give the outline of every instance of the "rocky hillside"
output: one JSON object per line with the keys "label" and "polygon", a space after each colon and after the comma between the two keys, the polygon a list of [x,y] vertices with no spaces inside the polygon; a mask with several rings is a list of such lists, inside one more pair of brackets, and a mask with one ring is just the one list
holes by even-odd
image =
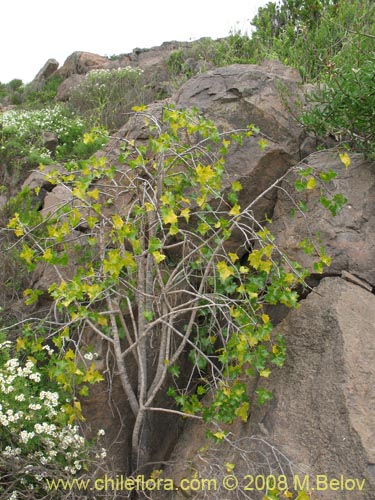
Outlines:
{"label": "rocky hillside", "polygon": [[[0,243],[3,254],[0,281],[1,426],[0,497],[5,499],[24,488],[26,498],[67,498],[65,490],[47,491],[44,478],[84,478],[90,481],[123,476],[151,481],[141,487],[128,483],[105,489],[95,486],[88,492],[71,490],[71,498],[233,499],[372,500],[375,486],[375,232],[374,201],[375,167],[370,148],[362,154],[369,136],[352,148],[350,130],[313,132],[300,115],[315,109],[310,97],[318,87],[304,81],[299,71],[274,60],[216,67],[186,43],[170,42],[148,50],[139,49],[113,59],[77,51],[61,65],[50,59],[29,86],[30,103],[55,81],[53,104],[77,110],[64,129],[40,114],[31,116],[33,133],[16,136],[11,121],[20,110],[5,102],[1,132],[0,176],[2,185]],[[81,436],[98,443],[93,451]],[[101,84],[106,93],[93,93]]]}

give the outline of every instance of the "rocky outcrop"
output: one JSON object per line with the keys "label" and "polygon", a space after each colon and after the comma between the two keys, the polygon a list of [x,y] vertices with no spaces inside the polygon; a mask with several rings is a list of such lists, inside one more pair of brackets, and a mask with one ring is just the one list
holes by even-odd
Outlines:
{"label": "rocky outcrop", "polygon": [[[272,73],[267,66],[235,65],[203,74],[188,82],[169,100],[150,105],[148,111],[159,119],[164,108],[172,103],[178,107],[199,107],[206,117],[215,121],[222,130],[240,129],[252,124],[266,131],[264,136],[255,134],[241,147],[235,144],[228,155],[226,164],[227,172],[223,190],[229,189],[233,181],[240,180],[244,188],[240,195],[240,204],[244,206],[250,203],[265,189],[300,159],[300,145],[303,138],[302,130],[283,106],[277,83],[281,78],[284,86],[295,95],[298,91],[299,80],[295,74],[280,67]],[[129,438],[127,422],[131,422],[131,413],[127,403],[118,403],[118,410],[112,401],[111,411],[107,405],[106,385],[96,387],[91,398],[84,403],[88,417],[87,425],[94,430],[100,421],[107,433],[108,439],[117,450],[122,449],[122,453],[116,451],[116,465],[122,470],[127,470],[126,462]],[[149,444],[151,460],[162,461],[168,456],[178,436],[182,420],[174,415],[154,415],[155,428],[164,430],[163,445],[160,444],[160,435],[155,435]],[[133,116],[97,156],[107,156],[107,162],[120,166],[118,160],[123,137],[141,142],[147,140],[148,136],[144,129],[144,119],[140,116]],[[45,197],[42,212],[45,216],[54,208],[73,202],[70,190],[57,185]],[[71,268],[70,264],[67,268],[58,270],[60,277],[56,275],[56,270],[48,271],[41,266],[36,269],[34,279],[37,286],[46,293],[52,283],[62,278],[69,279]],[[254,212],[260,217],[272,214],[276,199],[274,191],[254,206]],[[229,244],[240,252],[246,253],[245,243],[238,233]],[[25,184],[33,187],[42,181],[36,172]],[[118,391],[112,394],[113,401],[123,401],[122,389],[118,386]],[[258,142],[260,138],[266,138],[268,145],[262,152]],[[126,196],[115,201],[117,211],[120,203],[130,203]],[[78,256],[72,254],[69,262],[74,266]],[[75,234],[73,238],[84,238],[84,235]],[[114,381],[112,387],[117,388],[118,382]]]}
{"label": "rocky outcrop", "polygon": [[[281,82],[286,94],[296,96],[301,94],[299,88],[299,78],[296,72],[276,63],[261,66],[251,65],[234,65],[213,70],[195,77],[182,86],[180,90],[168,100],[150,105],[147,111],[159,119],[164,106],[173,105],[179,108],[189,108],[196,107],[208,118],[212,120],[224,131],[246,128],[250,123],[261,129],[261,135],[255,134],[241,146],[235,144],[230,150],[226,159],[226,175],[223,185],[224,192],[229,189],[233,181],[239,180],[244,188],[239,194],[239,204],[244,207],[251,203],[300,159],[302,153],[300,147],[304,139],[304,134],[300,126],[286,109],[279,87]],[[104,155],[112,162],[117,162],[123,138],[140,140],[147,140],[148,134],[142,117],[135,116],[124,125],[99,155]],[[256,217],[263,219],[265,215],[272,216],[276,198],[276,190],[271,190],[267,195],[259,199],[252,209]],[[231,243],[236,250],[246,252],[240,235],[235,235]],[[263,150],[258,146],[261,138],[267,140],[267,147]]]}
{"label": "rocky outcrop", "polygon": [[[214,121],[222,130],[227,131],[246,128],[250,123],[261,129],[261,135],[255,134],[240,146],[234,144],[226,157],[226,174],[223,185],[223,191],[229,190],[232,183],[237,180],[241,182],[243,189],[239,194],[239,202],[242,207],[246,207],[256,199],[292,166],[301,158],[301,145],[305,136],[300,126],[287,110],[283,101],[285,96],[280,94],[279,88],[281,84],[286,95],[301,96],[299,78],[297,72],[276,62],[259,65],[235,65],[210,71],[197,76],[186,83],[171,99],[151,104],[148,108],[149,113],[160,119],[164,107],[172,104],[179,108],[189,108],[196,107],[208,118]],[[97,156],[105,156],[109,163],[117,164],[123,138],[147,141],[148,134],[142,117],[134,116],[119,130],[108,144]],[[266,214],[272,216],[276,200],[276,189],[269,191],[266,196],[259,198],[252,208],[255,216],[262,220]],[[50,206],[57,202],[63,203],[69,201],[70,194],[66,191],[68,198],[64,199],[62,188],[57,186],[49,195],[45,202]],[[234,234],[230,244],[233,249],[241,254],[247,251],[241,234]],[[263,151],[258,143],[261,138],[267,140],[267,145]],[[123,202],[128,202],[126,195]]]}
{"label": "rocky outcrop", "polygon": [[[305,213],[297,213],[292,221],[290,214],[294,203],[281,188],[279,192],[273,218],[272,231],[278,242],[279,247],[306,267],[312,269],[313,256],[306,255],[299,246],[299,241],[312,235],[319,234],[327,253],[332,259],[332,265],[327,269],[327,273],[340,275],[342,271],[347,271],[375,286],[375,214],[373,209],[375,202],[374,188],[375,184],[374,163],[365,160],[359,155],[352,155],[350,167],[346,170],[337,152],[320,152],[309,157],[307,164],[320,171],[334,170],[338,176],[328,185],[330,198],[339,192],[349,200],[340,213],[334,217],[319,203],[320,189],[297,194],[295,198],[297,203],[302,200],[308,202],[309,210]],[[286,188],[294,181],[293,176],[280,187]]]}
{"label": "rocky outcrop", "polygon": [[109,65],[109,60],[107,58],[93,53],[77,51],[71,54],[66,60],[61,68],[57,72],[62,78],[67,78],[75,74],[83,75],[94,69],[100,69],[104,68]]}
{"label": "rocky outcrop", "polygon": [[[239,202],[243,208],[257,200],[252,208],[256,218],[273,217],[271,229],[278,247],[293,259],[308,267],[312,267],[312,257],[303,253],[298,243],[304,238],[318,233],[333,261],[324,279],[318,278],[317,286],[300,304],[299,310],[283,312],[277,330],[285,336],[288,350],[286,364],[267,379],[248,379],[248,393],[255,400],[254,391],[262,386],[273,392],[274,398],[263,406],[252,403],[247,422],[234,423],[227,427],[228,438],[216,446],[205,438],[206,427],[195,421],[190,421],[179,439],[181,419],[172,415],[155,416],[156,433],[149,442],[151,460],[162,463],[169,458],[174,465],[167,466],[162,477],[173,478],[177,484],[186,477],[216,478],[219,486],[214,492],[186,491],[182,496],[199,499],[262,498],[265,491],[246,493],[244,481],[232,491],[222,489],[222,480],[228,473],[228,464],[235,464],[234,473],[238,479],[251,475],[287,474],[289,482],[296,475],[302,480],[308,474],[311,489],[316,487],[317,474],[329,480],[338,478],[357,489],[324,490],[318,491],[318,500],[371,500],[375,479],[375,370],[375,298],[372,293],[375,282],[374,171],[374,164],[352,154],[350,168],[346,170],[336,152],[320,152],[305,158],[305,163],[318,171],[333,169],[339,175],[328,186],[331,196],[340,192],[350,201],[335,218],[319,204],[320,188],[296,194],[295,201],[308,201],[309,211],[290,217],[291,209],[297,205],[285,193],[294,183],[293,175],[258,201],[258,196],[311,151],[311,144],[284,104],[301,96],[299,76],[275,61],[260,65],[235,65],[208,71],[186,82],[170,99],[150,105],[147,111],[160,119],[163,108],[172,104],[179,108],[196,107],[223,130],[239,129],[253,124],[260,129],[261,135],[255,134],[241,147],[234,145],[227,156],[224,192],[237,179],[243,184]],[[93,430],[104,426],[121,474],[126,471],[126,460],[132,416],[115,375],[111,381],[113,389],[109,409],[106,384],[98,385],[84,405],[88,418],[87,426]],[[97,156],[106,156],[109,163],[117,164],[123,138],[140,142],[148,140],[142,117],[134,115]],[[94,66],[110,63],[93,57],[87,65],[79,52],[64,69],[66,76],[83,78],[83,74]],[[60,185],[46,192],[43,209],[45,215],[55,207],[72,201],[71,192]],[[153,68],[160,56],[141,50],[122,58],[119,64],[140,64]],[[45,293],[56,277],[40,267],[36,270],[35,281]],[[230,244],[239,253],[248,251],[240,234],[234,234]],[[176,500],[183,494],[179,491],[170,492],[152,493],[152,498]],[[35,174],[26,185],[44,187],[43,180]],[[130,203],[125,196],[116,200],[122,206]],[[264,150],[259,147],[260,137],[268,142]],[[107,368],[112,374],[111,360]],[[100,362],[108,353],[101,353]],[[95,347],[100,352],[99,342]]]}
{"label": "rocky outcrop", "polygon": [[53,59],[48,59],[44,66],[42,67],[33,80],[30,85],[32,90],[36,91],[41,89],[50,76],[51,76],[58,70],[59,64],[57,60]]}
{"label": "rocky outcrop", "polygon": [[[177,484],[184,478],[190,478],[195,470],[200,478],[217,478],[219,486],[216,492],[204,497],[192,492],[183,496],[178,492],[154,498],[216,498],[235,499],[249,482],[241,479],[247,474],[288,475],[292,487],[293,475],[302,481],[307,475],[311,489],[323,488],[317,493],[319,500],[343,499],[372,500],[375,483],[375,392],[374,377],[375,355],[375,298],[373,294],[340,278],[327,278],[278,326],[277,331],[285,336],[288,354],[285,366],[272,374],[268,380],[249,381],[249,392],[261,386],[273,392],[273,400],[263,406],[253,404],[247,423],[236,423],[228,427],[229,437],[221,446],[215,446],[205,440],[203,426],[192,423],[187,427],[171,459],[179,464],[168,467],[164,475],[174,479]],[[227,462],[235,464],[234,474],[240,479],[240,485],[232,493],[222,487],[223,477],[229,474],[225,467]],[[328,487],[324,490],[325,480],[345,478],[339,493]],[[257,500],[263,497],[264,492],[254,492],[250,498]],[[204,444],[216,448],[205,452]]]}
{"label": "rocky outcrop", "polygon": [[71,98],[72,93],[81,83],[85,77],[84,75],[77,74],[73,74],[66,78],[59,86],[57,91],[56,98],[59,101],[67,101]]}

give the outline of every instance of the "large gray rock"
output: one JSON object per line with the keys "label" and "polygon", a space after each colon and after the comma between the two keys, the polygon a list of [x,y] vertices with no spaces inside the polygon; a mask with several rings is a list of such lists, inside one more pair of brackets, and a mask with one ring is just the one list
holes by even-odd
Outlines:
{"label": "large gray rock", "polygon": [[101,69],[107,67],[110,61],[105,57],[95,54],[87,52],[78,51],[71,54],[66,60],[61,68],[56,72],[62,77],[66,78],[74,74],[84,75],[90,71],[96,69]]}
{"label": "large gray rock", "polygon": [[[273,399],[263,406],[252,405],[248,423],[236,423],[228,427],[230,440],[217,447],[204,439],[204,426],[192,422],[186,429],[171,458],[176,463],[165,470],[164,477],[172,477],[178,483],[183,478],[191,478],[197,471],[200,478],[217,478],[218,490],[214,492],[183,494],[179,492],[152,498],[177,499],[186,496],[197,499],[227,499],[246,498],[237,487],[232,493],[221,488],[223,477],[228,474],[224,463],[235,463],[234,473],[243,486],[250,481],[240,481],[247,474],[297,475],[301,481],[308,475],[311,490],[325,487],[325,481],[339,478],[358,480],[359,484],[347,481],[346,488],[319,490],[313,498],[321,500],[372,500],[375,482],[375,298],[373,294],[340,278],[326,278],[308,298],[280,324],[277,331],[284,334],[287,345],[287,358],[284,367],[272,373],[268,380],[249,381],[250,393],[261,386],[273,392]],[[265,493],[253,491],[248,498],[259,500]],[[210,449],[203,449],[206,443]],[[294,485],[291,477],[289,484]]]}
{"label": "large gray rock", "polygon": [[73,93],[79,86],[86,77],[83,75],[77,74],[73,74],[66,78],[59,86],[57,91],[56,98],[59,101],[68,101]]}
{"label": "large gray rock", "polygon": [[[299,242],[303,239],[318,233],[327,252],[332,258],[332,263],[326,272],[340,275],[342,271],[347,271],[375,286],[375,214],[374,210],[375,202],[375,171],[373,162],[366,161],[359,155],[351,155],[351,165],[346,170],[337,152],[320,152],[312,155],[308,160],[308,165],[319,171],[334,170],[338,174],[337,178],[328,185],[331,197],[340,192],[349,200],[340,213],[334,217],[319,203],[320,189],[299,193],[294,197],[295,203],[280,189],[275,209],[271,229],[281,250],[287,251],[290,257],[298,261],[311,270],[314,256],[307,255],[300,249]],[[308,203],[309,211],[305,213],[297,213],[292,220],[290,216],[292,208],[301,200]],[[293,182],[293,178],[289,178],[281,187],[288,188]]]}
{"label": "large gray rock", "polygon": [[48,78],[54,74],[57,70],[59,66],[58,60],[54,59],[48,59],[44,66],[40,70],[35,77],[31,83],[31,88],[34,90],[38,90],[42,89],[44,85]]}
{"label": "large gray rock", "polygon": [[[149,113],[160,119],[164,107],[172,104],[179,108],[198,108],[204,116],[214,121],[220,130],[227,131],[246,128],[249,124],[253,124],[261,130],[261,134],[244,140],[243,147],[233,143],[226,158],[226,175],[223,184],[223,192],[228,191],[232,183],[237,180],[241,182],[243,189],[239,194],[239,203],[243,208],[253,201],[288,170],[290,166],[296,163],[301,158],[301,145],[304,139],[304,134],[300,126],[288,111],[284,102],[284,98],[301,96],[300,83],[297,72],[278,63],[268,63],[262,66],[239,64],[217,69],[201,74],[190,80],[173,96],[165,101],[152,104],[147,108]],[[144,124],[144,118],[136,115],[127,122],[99,155],[105,155],[111,163],[116,163],[124,137],[145,142],[148,138],[148,129]],[[264,219],[265,214],[272,215],[276,199],[276,190],[270,190],[266,196],[260,198],[252,208],[255,218]],[[240,253],[245,251],[240,234],[235,234],[231,243],[234,249]],[[267,140],[268,146],[262,151],[258,142],[261,137]]]}

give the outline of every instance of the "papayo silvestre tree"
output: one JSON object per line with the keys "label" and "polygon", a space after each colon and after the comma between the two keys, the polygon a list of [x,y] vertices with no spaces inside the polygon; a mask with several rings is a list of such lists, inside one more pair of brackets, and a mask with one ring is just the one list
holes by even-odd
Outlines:
{"label": "papayo silvestre tree", "polygon": [[[159,120],[142,108],[137,111],[149,131],[149,140],[138,143],[124,138],[117,166],[109,164],[104,157],[67,165],[65,172],[49,172],[46,178],[56,184],[63,184],[70,194],[70,199],[50,213],[44,222],[46,229],[36,231],[22,222],[22,215],[16,213],[7,225],[20,237],[21,256],[32,268],[40,262],[55,267],[59,279],[48,289],[57,309],[63,313],[66,339],[73,339],[78,350],[82,331],[89,331],[108,345],[116,361],[116,370],[134,416],[132,435],[132,471],[148,461],[147,439],[150,431],[147,415],[151,412],[165,411],[206,420],[215,439],[223,439],[220,423],[229,423],[237,417],[246,421],[249,407],[246,379],[255,374],[268,378],[272,366],[282,366],[285,353],[283,338],[271,335],[272,326],[263,306],[280,303],[294,308],[298,297],[294,288],[307,276],[303,270],[279,251],[269,230],[253,218],[253,210],[257,199],[244,206],[239,206],[238,195],[243,186],[236,179],[224,196],[222,186],[225,173],[224,157],[232,142],[241,143],[258,132],[255,127],[223,133],[196,112],[165,108]],[[64,266],[68,263],[73,230],[81,230],[81,237],[74,242],[85,256],[71,279],[64,279]],[[316,182],[313,172],[300,169],[298,189],[314,189]],[[168,394],[174,398],[178,409],[156,406],[157,396],[169,386]],[[234,230],[242,235],[243,247],[234,252],[228,244]],[[25,290],[27,301],[37,300],[38,290]],[[261,388],[257,395],[260,402],[266,401],[271,395]],[[330,263],[328,258],[321,250],[318,266]],[[265,148],[267,143],[261,137],[258,147]],[[183,359],[185,373],[180,372]]]}

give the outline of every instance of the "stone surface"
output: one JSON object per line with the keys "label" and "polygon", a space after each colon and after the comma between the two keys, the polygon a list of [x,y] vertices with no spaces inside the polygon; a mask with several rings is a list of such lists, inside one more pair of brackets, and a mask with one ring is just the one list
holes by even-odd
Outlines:
{"label": "stone surface", "polygon": [[71,97],[72,93],[81,83],[85,79],[84,75],[74,74],[66,78],[59,86],[57,91],[56,98],[59,101],[67,101]]}
{"label": "stone surface", "polygon": [[[300,95],[299,85],[300,81],[297,72],[278,63],[266,63],[262,66],[238,64],[212,70],[196,76],[187,82],[172,98],[179,108],[197,107],[206,117],[212,120],[224,131],[245,128],[251,123],[260,129],[261,135],[244,142],[243,147],[237,146],[232,148],[226,158],[227,179],[224,183],[224,192],[236,179],[241,182],[243,189],[239,194],[239,204],[244,208],[255,199],[300,159],[300,146],[304,138],[302,129],[285,107],[280,90],[281,85],[285,93],[295,96]],[[256,218],[263,219],[265,214],[272,216],[277,191],[273,190],[259,200],[252,208]],[[261,137],[267,140],[268,145],[264,151],[260,150],[258,142]],[[236,243],[241,246],[241,240]]]}
{"label": "stone surface", "polygon": [[[295,71],[274,62],[272,66],[235,65],[206,72],[188,81],[176,94],[166,101],[152,104],[148,107],[148,112],[160,120],[163,107],[174,103],[178,108],[189,108],[196,107],[208,118],[212,119],[219,128],[226,131],[243,128],[250,124],[257,125],[264,135],[256,136],[244,141],[244,146],[233,145],[226,158],[226,173],[223,184],[223,193],[229,190],[233,181],[239,180],[244,188],[239,194],[240,207],[246,207],[300,159],[300,145],[304,139],[304,135],[299,125],[286,109],[279,91],[279,82],[293,97],[299,93],[299,78]],[[142,117],[136,116],[128,121],[102,151],[98,155],[105,155],[112,163],[116,164],[123,138],[142,141],[148,139],[148,130]],[[265,214],[272,215],[276,198],[276,190],[270,190],[266,196],[260,198],[252,208],[255,217],[263,219]],[[231,243],[234,249],[240,253],[245,251],[241,235],[235,235]],[[258,142],[261,137],[266,138],[268,145],[265,150],[261,151]]]}
{"label": "stone surface", "polygon": [[[178,462],[165,470],[164,476],[175,478],[177,483],[184,477],[190,477],[195,469],[202,478],[218,477],[221,481],[226,472],[224,464],[228,462],[236,464],[235,473],[238,478],[248,474],[298,474],[301,479],[308,473],[311,487],[315,486],[316,475],[323,475],[330,479],[343,477],[365,480],[364,491],[319,491],[318,500],[373,500],[375,454],[375,296],[364,289],[340,278],[326,278],[301,304],[299,309],[291,312],[276,330],[284,334],[287,345],[287,359],[283,368],[273,372],[269,379],[263,379],[257,384],[273,392],[273,399],[263,406],[253,405],[248,422],[234,424],[228,427],[236,447],[230,446],[228,441],[206,453],[202,447],[205,443],[203,426],[192,422],[186,429],[170,460]],[[192,498],[224,498],[228,500],[239,498],[237,489],[231,493],[222,489],[209,496],[188,495]],[[179,492],[166,496],[165,491],[163,498],[182,498]],[[252,499],[259,500],[263,494],[253,494]],[[249,391],[253,394],[254,386],[254,380],[249,385]]]}
{"label": "stone surface", "polygon": [[44,131],[42,135],[43,143],[44,147],[48,150],[49,150],[52,155],[52,157],[55,153],[58,143],[58,138],[55,133],[48,131]]}
{"label": "stone surface", "polygon": [[48,59],[44,66],[40,70],[35,77],[31,83],[31,88],[34,90],[40,90],[44,85],[47,79],[58,70],[59,64],[56,59]]}
{"label": "stone surface", "polygon": [[0,209],[6,205],[8,201],[8,199],[6,195],[2,194],[0,194]]}
{"label": "stone surface", "polygon": [[65,78],[69,77],[74,74],[83,75],[94,69],[98,69],[105,68],[109,64],[109,60],[105,57],[93,53],[77,51],[71,54],[66,60],[61,68],[56,72],[61,76]]}
{"label": "stone surface", "polygon": [[[276,237],[279,247],[307,267],[311,269],[313,257],[303,253],[298,244],[303,239],[318,233],[327,252],[332,258],[332,263],[326,272],[340,275],[344,269],[373,286],[375,282],[375,175],[374,162],[365,161],[360,155],[352,155],[350,168],[346,169],[340,160],[337,152],[320,152],[312,155],[308,160],[308,165],[321,171],[334,170],[339,175],[328,185],[331,196],[341,192],[349,201],[339,214],[334,217],[319,202],[320,191],[317,189],[296,195],[296,202],[302,200],[308,203],[309,211],[303,214],[297,214],[292,221],[289,215],[294,203],[280,190],[273,217],[272,232]],[[286,187],[294,182],[292,177],[282,187]]]}

